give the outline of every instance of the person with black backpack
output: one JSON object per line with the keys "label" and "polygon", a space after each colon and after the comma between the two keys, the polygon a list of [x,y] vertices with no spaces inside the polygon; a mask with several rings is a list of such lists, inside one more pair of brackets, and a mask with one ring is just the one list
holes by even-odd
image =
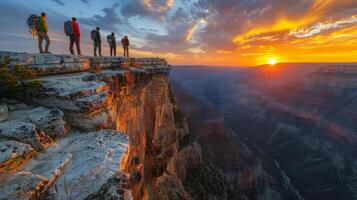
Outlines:
{"label": "person with black backpack", "polygon": [[114,56],[112,55],[116,56],[116,38],[114,32],[111,33],[111,34],[107,36],[107,40],[109,44],[110,50],[110,56]]}
{"label": "person with black backpack", "polygon": [[[41,15],[40,19],[39,17],[36,23],[36,27],[38,39],[38,44],[39,50],[41,54],[44,53],[50,53],[49,50],[50,40],[48,36],[48,26],[46,20],[46,13],[42,12]],[[45,51],[43,51],[42,44],[43,40],[47,41],[46,42]]]}
{"label": "person with black backpack", "polygon": [[66,35],[69,36],[70,42],[70,46],[69,48],[72,55],[74,55],[74,51],[73,47],[75,43],[76,44],[77,50],[78,55],[81,55],[80,44],[80,29],[76,18],[74,17],[73,16],[72,21],[68,21],[64,23],[64,30]]}
{"label": "person with black backpack", "polygon": [[101,56],[102,56],[101,51],[101,42],[100,27],[97,27],[96,30],[92,30],[91,33],[91,39],[93,40],[94,48],[94,56],[97,56],[96,52],[98,48],[99,54]]}

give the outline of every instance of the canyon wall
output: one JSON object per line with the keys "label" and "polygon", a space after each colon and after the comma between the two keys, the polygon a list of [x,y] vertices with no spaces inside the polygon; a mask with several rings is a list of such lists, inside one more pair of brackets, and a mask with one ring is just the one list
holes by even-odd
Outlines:
{"label": "canyon wall", "polygon": [[191,199],[190,195],[186,192],[182,183],[186,178],[186,169],[193,163],[201,162],[200,147],[194,144],[181,145],[183,139],[188,133],[187,121],[176,106],[174,98],[171,93],[168,78],[170,67],[165,60],[157,58],[146,58],[92,57],[61,55],[0,52],[0,56],[9,56],[12,60],[8,67],[11,71],[17,64],[36,70],[42,86],[39,94],[20,101],[3,98],[0,127],[1,150],[8,156],[2,156],[0,167],[0,199],[35,199],[41,197],[56,199],[70,198],[81,199]]}
{"label": "canyon wall", "polygon": [[[263,196],[258,193],[258,199],[309,199],[313,200],[324,199],[357,199],[356,182],[357,163],[356,158],[356,134],[357,130],[356,121],[357,68],[356,64],[343,63],[339,64],[300,64],[280,64],[273,66],[263,66],[258,68],[240,69],[226,69],[218,68],[209,70],[205,68],[201,69],[192,68],[174,69],[171,74],[188,91],[219,109],[223,113],[225,126],[232,129],[241,142],[247,145],[262,162],[263,176],[263,182],[270,187]],[[276,185],[272,180],[278,180]]]}

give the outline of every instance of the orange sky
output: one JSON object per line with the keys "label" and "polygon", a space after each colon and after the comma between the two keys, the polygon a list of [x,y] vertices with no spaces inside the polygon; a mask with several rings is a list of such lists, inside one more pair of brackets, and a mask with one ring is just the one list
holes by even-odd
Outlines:
{"label": "orange sky", "polygon": [[[270,59],[274,59],[280,62],[357,62],[357,7],[347,7],[353,1],[343,0],[339,1],[327,0],[316,0],[309,8],[294,16],[287,13],[282,12],[266,20],[257,20],[247,21],[241,28],[245,30],[231,37],[234,47],[230,49],[221,48],[208,50],[198,47],[192,55],[186,55],[182,57],[168,58],[172,63],[183,64],[191,63],[200,64],[232,66],[245,65],[258,65],[267,63]],[[211,21],[206,20],[208,24]]]}
{"label": "orange sky", "polygon": [[[37,52],[37,43],[29,34],[24,22],[28,15],[44,11],[48,13],[49,34],[51,39],[50,50],[54,53],[68,53],[68,43],[63,32],[63,22],[73,16],[77,16],[81,29],[82,52],[86,55],[93,55],[93,45],[89,35],[91,31],[97,26],[101,27],[103,42],[107,34],[115,31],[118,41],[118,55],[122,55],[122,49],[119,44],[122,36],[129,35],[131,45],[131,55],[137,57],[164,57],[172,64],[228,66],[253,66],[264,64],[273,59],[279,62],[357,62],[357,0],[119,0],[83,1],[55,0],[51,1],[26,0],[3,1],[0,10],[0,23],[4,25],[0,29],[0,50],[31,52]],[[102,48],[105,56],[110,52],[105,41]]]}

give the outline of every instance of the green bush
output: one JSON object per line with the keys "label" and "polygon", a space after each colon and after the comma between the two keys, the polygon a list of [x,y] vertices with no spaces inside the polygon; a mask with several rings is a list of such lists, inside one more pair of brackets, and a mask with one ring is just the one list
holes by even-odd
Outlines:
{"label": "green bush", "polygon": [[38,95],[40,90],[42,86],[41,82],[37,80],[30,80],[37,77],[37,74],[35,70],[26,67],[21,65],[16,65],[10,68],[9,65],[11,63],[12,59],[8,57],[0,57],[0,97],[17,98],[19,99]]}

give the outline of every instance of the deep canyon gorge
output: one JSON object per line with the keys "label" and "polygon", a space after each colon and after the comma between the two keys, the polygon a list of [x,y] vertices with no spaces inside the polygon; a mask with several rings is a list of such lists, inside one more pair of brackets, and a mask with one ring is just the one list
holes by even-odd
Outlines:
{"label": "deep canyon gorge", "polygon": [[[206,112],[206,116],[221,116],[220,121],[213,121],[201,116],[195,116],[206,123],[221,124],[241,143],[250,151],[249,155],[261,164],[259,171],[253,170],[251,166],[245,165],[243,169],[249,170],[250,174],[256,174],[253,178],[260,181],[241,194],[248,199],[350,199],[357,199],[356,165],[356,99],[357,67],[354,63],[298,64],[292,64],[265,65],[251,68],[233,68],[189,66],[177,67],[171,73],[173,81],[177,85],[176,90],[184,96],[190,96],[198,101],[200,105],[206,104],[212,110]],[[226,154],[219,154],[218,158],[212,158],[224,174],[228,183],[234,184],[234,170],[238,170],[237,163],[244,163],[229,158],[223,164],[220,159]],[[189,115],[196,112],[189,108],[191,101],[186,98],[178,98],[182,109]],[[231,155],[236,155],[242,151],[239,145],[234,145]],[[211,148],[204,152],[210,153],[216,148]],[[245,187],[235,187],[235,191],[243,189]],[[225,143],[224,148],[230,147]]]}
{"label": "deep canyon gorge", "polygon": [[136,58],[98,57],[0,52],[0,56],[12,58],[8,69],[13,70],[19,65],[35,70],[38,76],[34,79],[42,83],[39,94],[23,99],[2,98],[0,106],[0,199],[81,199],[188,200],[192,199],[215,200],[227,199],[248,200],[281,200],[285,199],[328,200],[357,199],[356,124],[357,67],[352,64],[283,64],[246,68],[203,67],[197,66],[171,66],[162,58]]}

